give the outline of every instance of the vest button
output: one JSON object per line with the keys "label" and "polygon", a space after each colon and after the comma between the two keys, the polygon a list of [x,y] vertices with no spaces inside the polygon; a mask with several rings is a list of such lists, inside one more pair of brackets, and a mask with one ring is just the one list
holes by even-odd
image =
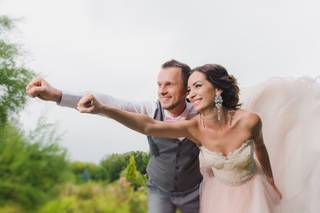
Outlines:
{"label": "vest button", "polygon": [[176,166],[176,170],[177,170],[181,167],[178,166]]}
{"label": "vest button", "polygon": [[176,157],[177,156],[178,159],[180,157],[180,153],[177,153]]}

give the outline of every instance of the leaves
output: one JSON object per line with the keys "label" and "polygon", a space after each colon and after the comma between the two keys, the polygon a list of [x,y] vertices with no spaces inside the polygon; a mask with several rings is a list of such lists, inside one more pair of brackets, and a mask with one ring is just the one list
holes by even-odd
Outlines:
{"label": "leaves", "polygon": [[[34,73],[25,67],[18,64],[22,64],[18,57],[20,53],[18,48],[16,44],[11,43],[1,36],[0,39],[0,124],[5,123],[10,115],[17,112],[22,109],[26,101],[25,89],[27,82],[29,82],[34,75]],[[13,26],[13,22],[8,17],[4,16],[0,16],[0,35],[2,35],[4,31],[10,30]]]}
{"label": "leaves", "polygon": [[129,162],[129,158],[133,155],[136,162],[136,166],[138,171],[142,174],[146,174],[146,168],[149,160],[149,156],[147,153],[139,151],[135,151],[137,152],[129,152],[122,154],[113,154],[108,156],[103,160],[100,163],[101,167],[105,168],[104,169],[104,179],[105,179],[111,182],[116,180],[119,179],[121,171],[123,171],[127,166]]}
{"label": "leaves", "polygon": [[8,124],[1,129],[0,154],[0,177],[1,181],[0,186],[0,202],[4,203],[11,202],[17,203],[25,208],[29,208],[37,206],[50,197],[50,194],[53,193],[57,184],[62,183],[71,178],[69,163],[66,158],[66,152],[56,144],[41,142],[31,142],[15,127]]}
{"label": "leaves", "polygon": [[142,186],[144,186],[146,182],[146,180],[137,169],[136,164],[135,158],[134,155],[131,155],[129,159],[129,162],[127,166],[123,171],[121,174],[121,176],[125,177],[128,182],[133,186],[135,190]]}
{"label": "leaves", "polygon": [[[6,35],[14,26],[14,22],[6,16],[0,16],[0,212],[8,213],[37,212],[84,212],[146,212],[146,191],[143,186],[145,179],[140,173],[145,174],[146,167],[150,156],[143,152],[131,152],[123,154],[114,154],[109,156],[98,165],[91,163],[74,162],[70,163],[67,157],[67,151],[56,144],[62,136],[57,134],[56,125],[48,124],[43,118],[39,119],[36,129],[27,136],[20,127],[14,125],[13,118],[23,108],[26,102],[25,87],[34,75],[32,71],[21,64],[21,51],[16,44],[12,43],[6,39]],[[125,169],[123,173],[131,184],[122,185],[118,180],[121,172]],[[69,181],[74,182],[74,175],[79,185],[65,183]],[[113,182],[106,186],[105,182]],[[91,181],[100,181],[95,184]]]}
{"label": "leaves", "polygon": [[0,33],[4,31],[12,29],[14,26],[13,21],[6,16],[0,16]]}

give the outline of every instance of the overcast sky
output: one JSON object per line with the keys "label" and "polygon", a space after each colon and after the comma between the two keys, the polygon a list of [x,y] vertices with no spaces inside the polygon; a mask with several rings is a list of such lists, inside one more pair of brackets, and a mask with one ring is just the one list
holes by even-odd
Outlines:
{"label": "overcast sky", "polygon": [[[68,91],[95,91],[112,95],[119,98],[135,101],[156,100],[156,77],[161,64],[166,60],[174,58],[187,63],[192,67],[208,63],[216,63],[224,65],[230,73],[237,77],[241,87],[258,83],[275,76],[318,76],[320,72],[319,55],[320,50],[319,1],[313,0],[267,0],[183,1],[164,0],[158,1],[145,0],[141,1],[127,0],[108,1],[102,0],[19,0],[0,0],[0,14],[15,18],[23,18],[17,23],[18,29],[14,33],[16,40],[21,43],[26,54],[26,65],[41,75],[55,87]],[[65,133],[61,144],[69,150],[71,159],[86,161],[99,162],[106,154],[136,150],[148,150],[147,142],[144,136],[127,129],[106,118],[90,115],[83,115],[72,109],[60,107],[55,104],[32,99],[21,115],[21,120],[27,129],[32,129],[41,115],[45,116],[49,122],[56,122],[59,126],[59,131]]]}

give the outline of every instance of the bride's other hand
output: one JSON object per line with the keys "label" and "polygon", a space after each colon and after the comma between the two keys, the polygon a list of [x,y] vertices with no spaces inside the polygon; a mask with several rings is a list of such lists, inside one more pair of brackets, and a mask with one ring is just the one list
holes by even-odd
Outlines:
{"label": "bride's other hand", "polygon": [[276,185],[275,184],[273,178],[267,178],[269,183],[270,183],[278,195],[279,195],[280,199],[282,199],[282,195],[280,191]]}
{"label": "bride's other hand", "polygon": [[279,196],[281,200],[282,199],[282,195],[280,191],[275,184],[274,186],[273,184],[273,187]]}

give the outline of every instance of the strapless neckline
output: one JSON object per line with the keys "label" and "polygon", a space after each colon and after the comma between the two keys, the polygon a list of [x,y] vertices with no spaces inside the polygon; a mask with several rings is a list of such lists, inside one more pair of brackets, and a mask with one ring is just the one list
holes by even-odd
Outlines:
{"label": "strapless neckline", "polygon": [[244,148],[251,143],[255,142],[254,141],[253,139],[249,139],[244,142],[237,148],[231,151],[226,154],[223,153],[223,152],[211,150],[205,147],[206,146],[202,146],[199,148],[203,149],[207,152],[213,154],[218,155],[226,159],[231,158],[234,154],[239,152]]}

